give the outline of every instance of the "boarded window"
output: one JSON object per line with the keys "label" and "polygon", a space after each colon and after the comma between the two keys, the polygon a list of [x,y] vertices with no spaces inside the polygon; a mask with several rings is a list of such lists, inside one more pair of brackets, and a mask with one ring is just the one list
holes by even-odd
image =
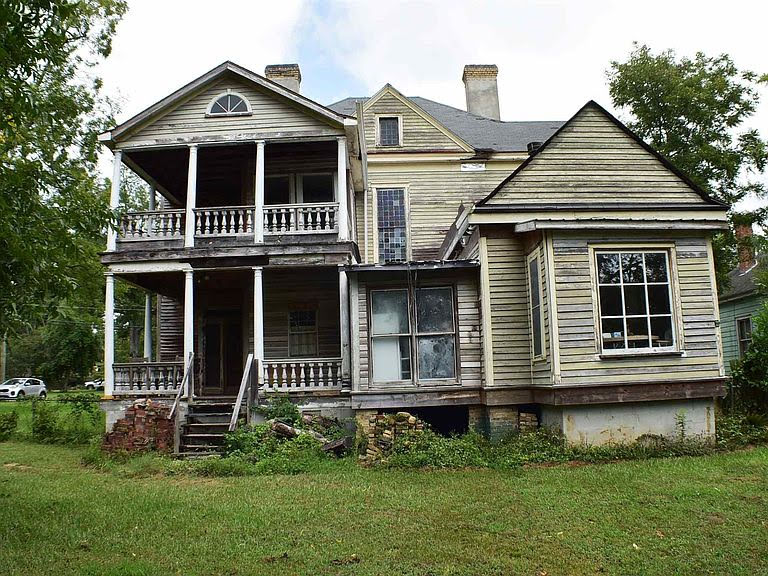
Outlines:
{"label": "boarded window", "polygon": [[530,307],[531,330],[533,357],[535,358],[543,355],[543,324],[541,300],[540,273],[538,256],[530,259],[528,266]]}
{"label": "boarded window", "polygon": [[668,260],[668,254],[662,251],[646,252],[635,251],[619,252],[601,252],[596,253],[596,262],[600,315],[600,326],[603,350],[671,348],[675,343],[671,303],[671,293]]}
{"label": "boarded window", "polygon": [[383,262],[402,261],[407,260],[407,240],[406,217],[405,190],[401,188],[377,189],[378,246],[379,252],[379,260]]}
{"label": "boarded window", "polygon": [[211,106],[209,113],[213,115],[242,114],[247,113],[249,110],[247,104],[243,98],[235,94],[225,94],[216,99]]}
{"label": "boarded window", "polygon": [[312,358],[317,356],[318,348],[317,314],[315,310],[302,310],[289,312],[289,357]]}
{"label": "boarded window", "polygon": [[739,349],[739,357],[743,357],[747,351],[752,341],[752,322],[751,318],[742,318],[737,320],[737,330]]}
{"label": "boarded window", "polygon": [[379,146],[400,146],[400,136],[399,117],[379,117]]}

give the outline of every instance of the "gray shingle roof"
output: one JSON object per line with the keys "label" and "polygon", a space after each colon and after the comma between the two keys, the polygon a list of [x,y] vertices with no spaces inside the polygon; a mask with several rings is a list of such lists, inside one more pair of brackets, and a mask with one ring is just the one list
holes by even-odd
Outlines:
{"label": "gray shingle roof", "polygon": [[764,257],[760,258],[761,265],[756,265],[743,272],[737,267],[728,273],[729,281],[729,286],[727,291],[720,295],[720,300],[724,300],[737,298],[749,295],[756,292],[757,288],[755,275],[758,271],[763,269]]}
{"label": "gray shingle roof", "polygon": [[[508,151],[526,151],[528,142],[544,142],[565,122],[561,121],[523,121],[515,122],[497,121],[477,115],[421,97],[409,97],[409,99],[433,117],[444,126],[477,150]],[[349,115],[355,115],[355,103],[367,101],[368,97],[351,97],[329,105],[328,108],[338,113]]]}

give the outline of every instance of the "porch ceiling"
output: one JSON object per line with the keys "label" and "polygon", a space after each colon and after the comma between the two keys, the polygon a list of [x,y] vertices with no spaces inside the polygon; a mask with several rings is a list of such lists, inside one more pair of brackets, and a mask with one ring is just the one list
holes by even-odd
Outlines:
{"label": "porch ceiling", "polygon": [[184,274],[181,272],[154,272],[150,273],[122,273],[115,275],[119,278],[148,291],[179,300],[183,299],[184,291]]}

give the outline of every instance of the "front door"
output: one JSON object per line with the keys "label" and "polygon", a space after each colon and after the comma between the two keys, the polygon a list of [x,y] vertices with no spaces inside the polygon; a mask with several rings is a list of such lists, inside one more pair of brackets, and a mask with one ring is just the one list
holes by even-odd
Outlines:
{"label": "front door", "polygon": [[240,313],[236,311],[227,312],[215,311],[210,311],[207,316],[204,328],[204,373],[202,391],[202,395],[236,395],[238,391],[243,364],[242,349],[242,326]]}

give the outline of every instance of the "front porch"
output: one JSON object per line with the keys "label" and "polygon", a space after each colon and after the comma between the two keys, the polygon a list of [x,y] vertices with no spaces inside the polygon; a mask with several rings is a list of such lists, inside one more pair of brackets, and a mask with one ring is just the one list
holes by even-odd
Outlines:
{"label": "front porch", "polygon": [[[308,395],[337,395],[350,386],[347,309],[348,305],[346,271],[337,267],[292,268],[260,267],[197,270],[180,263],[174,271],[107,273],[107,318],[105,340],[105,395],[114,398],[143,396],[177,398],[192,401],[210,399],[234,399],[239,393],[252,354],[251,381],[260,394],[285,393]],[[149,294],[157,294],[157,300],[149,296],[148,314],[158,314],[156,335],[151,333],[151,321],[146,324],[150,331],[144,358],[114,362],[114,284],[117,277],[147,289]]]}

